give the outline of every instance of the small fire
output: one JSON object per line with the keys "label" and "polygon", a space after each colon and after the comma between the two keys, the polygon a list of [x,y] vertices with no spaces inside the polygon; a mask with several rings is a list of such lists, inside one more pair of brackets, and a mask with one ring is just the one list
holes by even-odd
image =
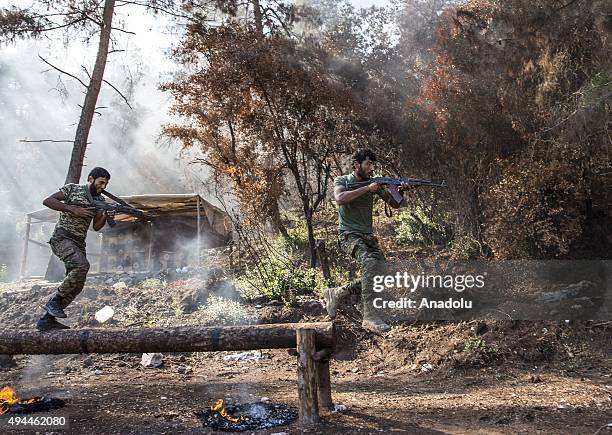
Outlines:
{"label": "small fire", "polygon": [[6,414],[9,410],[12,405],[17,404],[30,404],[36,401],[38,399],[36,398],[20,401],[17,396],[15,390],[10,387],[6,386],[0,392],[0,415]]}
{"label": "small fire", "polygon": [[247,420],[247,417],[243,416],[236,417],[232,417],[223,406],[224,401],[222,400],[224,399],[219,399],[214,406],[211,406],[211,410],[214,411],[219,412],[220,415],[226,420],[235,423]]}

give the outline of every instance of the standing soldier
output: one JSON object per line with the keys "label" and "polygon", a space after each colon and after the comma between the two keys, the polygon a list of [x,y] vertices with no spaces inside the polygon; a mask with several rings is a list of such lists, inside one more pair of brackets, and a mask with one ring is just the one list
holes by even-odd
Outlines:
{"label": "standing soldier", "polygon": [[107,218],[114,218],[114,212],[97,210],[69,204],[89,204],[94,200],[103,201],[101,194],[108,184],[111,174],[104,168],[96,167],[89,173],[87,183],[82,185],[69,183],[43,201],[43,205],[54,210],[61,212],[53,233],[49,242],[53,253],[65,264],[66,276],[58,288],[56,293],[43,307],[46,312],[39,320],[36,326],[38,330],[43,331],[58,329],[69,329],[69,327],[57,321],[56,318],[67,318],[64,310],[75,298],[82,291],[90,265],[86,257],[86,234],[93,219],[93,229],[97,231],[102,229]]}
{"label": "standing soldier", "polygon": [[[340,287],[325,289],[324,296],[326,309],[330,317],[335,318],[338,305],[341,300],[352,293],[361,293],[363,312],[363,318],[362,327],[367,330],[378,333],[386,332],[390,329],[389,325],[380,317],[373,305],[374,295],[374,276],[386,274],[386,260],[373,233],[372,219],[374,195],[378,195],[393,208],[399,208],[402,201],[396,202],[387,190],[377,183],[373,183],[353,190],[349,190],[349,184],[357,182],[366,181],[372,177],[375,168],[376,156],[374,152],[368,149],[363,149],[356,152],[352,158],[353,170],[352,174],[336,177],[334,184],[334,197],[338,206],[339,224],[338,229],[339,245],[344,252],[360,262],[362,275],[361,279]],[[409,186],[399,186],[398,191],[403,192]]]}

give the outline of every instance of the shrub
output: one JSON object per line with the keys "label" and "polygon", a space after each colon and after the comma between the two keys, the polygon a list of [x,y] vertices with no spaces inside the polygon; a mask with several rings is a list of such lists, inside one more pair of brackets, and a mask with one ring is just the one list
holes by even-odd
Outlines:
{"label": "shrub", "polygon": [[211,295],[208,299],[204,308],[207,317],[210,322],[214,324],[225,325],[248,324],[252,323],[256,320],[255,316],[246,309],[245,306],[236,301]]}
{"label": "shrub", "polygon": [[485,240],[497,259],[548,258],[560,257],[568,253],[573,243],[582,235],[585,218],[584,206],[585,202],[585,191],[584,182],[580,169],[570,162],[531,162],[523,160],[519,162],[506,165],[500,180],[485,197]]}
{"label": "shrub", "polygon": [[463,351],[466,352],[472,352],[482,354],[491,357],[497,354],[499,350],[497,346],[492,344],[487,344],[485,340],[478,338],[470,337],[465,341]]}
{"label": "shrub", "polygon": [[432,210],[428,212],[422,205],[417,205],[414,209],[403,211],[398,215],[398,222],[396,236],[396,240],[400,243],[418,244],[447,246],[451,241],[453,237],[452,227],[450,223],[451,216],[447,213],[443,213]]}
{"label": "shrub", "polygon": [[287,229],[291,240],[287,241],[280,236],[277,237],[272,245],[265,255],[236,280],[236,284],[240,290],[242,296],[248,300],[261,296],[264,296],[272,300],[278,300],[289,306],[294,305],[298,295],[320,292],[324,288],[329,286],[320,270],[307,267],[303,254],[308,243],[300,244],[306,240],[305,226],[302,230],[302,224],[296,224],[293,228]]}
{"label": "shrub", "polygon": [[154,288],[158,289],[165,288],[166,286],[166,281],[162,280],[158,278],[148,278],[142,281],[142,287],[145,288]]}

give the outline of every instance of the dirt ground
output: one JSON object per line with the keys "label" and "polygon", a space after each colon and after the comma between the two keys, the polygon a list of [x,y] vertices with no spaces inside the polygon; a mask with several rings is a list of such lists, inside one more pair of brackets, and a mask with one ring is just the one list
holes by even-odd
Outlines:
{"label": "dirt ground", "polygon": [[[367,334],[357,326],[354,313],[347,310],[338,322],[339,347],[331,364],[333,402],[347,406],[344,411],[322,414],[322,423],[315,427],[300,427],[298,423],[250,433],[262,434],[401,433],[539,433],[598,434],[612,433],[612,336],[609,324],[552,322],[473,322],[397,325],[384,337]],[[140,365],[141,355],[72,355],[15,357],[16,367],[0,370],[0,386],[12,386],[22,398],[43,395],[66,399],[65,407],[50,414],[68,416],[70,429],[66,433],[141,434],[217,433],[203,427],[195,413],[213,405],[218,398],[230,403],[250,403],[266,397],[273,402],[297,406],[296,359],[284,350],[269,350],[254,359],[231,359],[237,352],[165,354],[162,367],[146,369]],[[154,289],[138,287],[104,292],[91,283],[78,303],[68,309],[74,327],[115,327],[131,325],[138,318],[146,320],[145,325],[205,324],[209,320],[201,308],[187,314],[176,306],[164,308],[173,288]],[[4,314],[3,328],[31,328],[39,309],[35,304],[47,297],[52,286],[33,290],[12,288],[0,294],[0,309]],[[324,320],[324,314],[315,301],[306,301],[292,309],[273,305],[254,305],[244,308],[263,322]],[[116,320],[109,325],[97,325],[83,312],[93,312],[112,300],[117,311]],[[140,303],[140,313],[128,313],[128,307]],[[187,292],[175,285],[178,294]],[[30,431],[15,431],[10,433],[34,433]]]}

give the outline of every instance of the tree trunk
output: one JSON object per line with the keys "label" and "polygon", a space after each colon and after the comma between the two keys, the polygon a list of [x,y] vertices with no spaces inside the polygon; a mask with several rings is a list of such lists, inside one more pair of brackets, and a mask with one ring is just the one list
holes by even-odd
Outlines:
{"label": "tree trunk", "polygon": [[254,18],[256,29],[259,35],[263,35],[263,19],[261,7],[260,2],[259,0],[252,0],[252,4],[254,9]]}
{"label": "tree trunk", "polygon": [[272,205],[271,213],[271,217],[272,223],[276,230],[280,232],[285,241],[290,241],[290,238],[286,228],[282,221],[281,215],[279,210],[278,203],[275,201]]}
{"label": "tree trunk", "polygon": [[232,351],[279,348],[296,348],[296,332],[298,328],[308,328],[315,332],[317,348],[335,348],[335,330],[332,322],[315,322],[313,323],[274,324],[214,327],[133,328],[62,330],[43,332],[32,330],[0,330],[0,354],[67,354],[90,353],[142,353],[165,352]]}
{"label": "tree trunk", "polygon": [[315,268],[317,264],[316,239],[315,241],[312,219],[312,215],[306,214],[306,222],[308,235],[308,239],[310,255],[310,267]]}
{"label": "tree trunk", "polygon": [[85,98],[76,132],[71,158],[65,183],[79,183],[81,175],[89,133],[91,126],[99,93],[102,83],[106,64],[110,40],[113,13],[115,4],[115,0],[105,0],[103,16],[103,23],[101,30],[99,45],[95,64]]}

